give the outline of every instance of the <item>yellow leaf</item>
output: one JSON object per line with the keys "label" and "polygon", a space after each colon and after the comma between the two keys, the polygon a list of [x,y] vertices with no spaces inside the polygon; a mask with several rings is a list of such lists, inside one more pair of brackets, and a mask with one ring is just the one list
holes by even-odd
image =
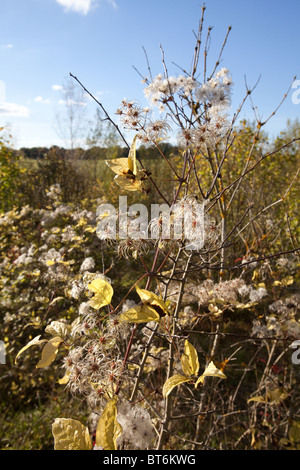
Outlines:
{"label": "yellow leaf", "polygon": [[85,218],[81,217],[76,226],[77,227],[81,227],[87,224],[87,220]]}
{"label": "yellow leaf", "polygon": [[120,175],[116,175],[114,179],[115,183],[123,189],[129,191],[141,191],[142,189],[142,185],[140,181],[135,178],[129,177],[124,177]]}
{"label": "yellow leaf", "polygon": [[58,381],[59,384],[62,385],[68,383],[70,375],[69,377],[69,374],[67,374],[65,375],[60,379]]}
{"label": "yellow leaf", "polygon": [[190,378],[183,376],[179,374],[176,374],[168,379],[164,384],[162,393],[164,397],[167,397],[175,387],[190,380]]}
{"label": "yellow leaf", "polygon": [[25,350],[34,345],[41,344],[45,342],[47,342],[47,340],[41,340],[39,339],[41,335],[39,335],[34,338],[25,346],[19,351],[15,359],[15,365],[17,362],[17,360],[21,353],[23,353]]}
{"label": "yellow leaf", "polygon": [[128,164],[129,168],[134,175],[138,174],[137,173],[136,156],[136,140],[137,136],[135,134],[135,136],[131,145],[131,146],[128,157]]}
{"label": "yellow leaf", "polygon": [[188,377],[194,375],[198,375],[199,368],[199,364],[198,355],[196,350],[186,339],[185,344],[184,351],[181,357],[181,362],[183,373]]}
{"label": "yellow leaf", "polygon": [[289,394],[278,388],[279,389],[269,390],[267,393],[267,399],[272,403],[278,404],[288,398]]}
{"label": "yellow leaf", "polygon": [[211,304],[209,304],[208,309],[210,313],[212,318],[214,319],[218,319],[222,314],[222,310],[218,308],[218,306]]}
{"label": "yellow leaf", "polygon": [[102,414],[99,419],[97,426],[96,433],[96,445],[101,447],[105,450],[117,450],[117,438],[121,435],[122,431],[122,427],[117,420],[117,409],[116,405],[117,401],[117,398],[115,398],[110,401],[106,405]]}
{"label": "yellow leaf", "polygon": [[137,306],[132,308],[120,315],[120,320],[129,323],[147,323],[151,321],[159,321],[160,317],[158,313],[150,306],[146,305],[141,305],[143,306]]}
{"label": "yellow leaf", "polygon": [[259,287],[265,288],[266,286],[267,285],[263,282],[262,282],[258,284],[258,288]]}
{"label": "yellow leaf", "polygon": [[251,445],[254,449],[259,450],[261,448],[262,444],[263,443],[259,440],[256,440],[255,433],[255,429],[252,429],[251,431],[252,437],[251,441]]}
{"label": "yellow leaf", "polygon": [[289,275],[291,276],[286,276],[286,277],[282,279],[282,283],[285,287],[286,286],[293,284],[294,280],[293,276]]}
{"label": "yellow leaf", "polygon": [[128,158],[119,158],[111,160],[107,160],[106,163],[116,174],[115,178],[115,182],[122,188],[129,191],[133,191],[142,190],[142,184],[140,179],[137,175],[136,154],[136,140],[137,136],[135,136],[131,145],[129,153]]}
{"label": "yellow leaf", "polygon": [[88,302],[91,307],[95,309],[99,309],[105,306],[110,304],[113,294],[113,289],[110,283],[102,279],[95,279],[88,285],[88,289],[95,293],[95,296]]}
{"label": "yellow leaf", "polygon": [[68,266],[74,264],[74,260],[67,261],[59,260],[57,262],[66,266]]}
{"label": "yellow leaf", "polygon": [[71,331],[71,326],[61,321],[53,321],[45,328],[45,332],[49,334],[54,337],[60,336],[59,337],[63,339],[64,339],[70,335]]}
{"label": "yellow leaf", "polygon": [[84,229],[85,232],[94,233],[96,231],[96,227],[93,227],[89,226]]}
{"label": "yellow leaf", "polygon": [[298,421],[293,421],[292,425],[289,430],[289,438],[293,443],[297,443],[299,446],[300,440],[300,422]]}
{"label": "yellow leaf", "polygon": [[53,337],[55,338],[51,338],[43,348],[41,358],[36,367],[37,368],[43,368],[48,366],[54,361],[58,351],[60,345],[63,340],[59,337]]}
{"label": "yellow leaf", "polygon": [[227,378],[225,374],[219,369],[217,368],[213,362],[212,360],[207,367],[204,372],[198,379],[195,385],[196,389],[199,384],[200,383],[204,384],[204,378],[207,376],[217,377],[220,378],[225,379]]}
{"label": "yellow leaf", "polygon": [[248,309],[252,307],[252,306],[256,304],[255,302],[250,302],[243,304],[244,303],[239,303],[235,304],[235,308],[240,309]]}
{"label": "yellow leaf", "polygon": [[136,176],[137,175],[136,156],[136,140],[137,136],[135,136],[132,143],[129,151],[128,158],[119,158],[111,160],[107,160],[106,163],[116,174],[121,176],[125,176],[129,174]]}
{"label": "yellow leaf", "polygon": [[247,403],[253,402],[266,403],[266,399],[262,396],[255,396],[247,400]]}
{"label": "yellow leaf", "polygon": [[130,170],[128,162],[128,158],[116,158],[118,159],[108,160],[106,162],[107,166],[118,175],[123,176],[127,174]]}
{"label": "yellow leaf", "polygon": [[55,261],[53,260],[47,260],[46,263],[47,266],[51,266],[55,264]]}
{"label": "yellow leaf", "polygon": [[50,302],[49,306],[52,305],[61,300],[64,300],[64,297],[60,296],[55,298]]}
{"label": "yellow leaf", "polygon": [[166,305],[162,298],[150,291],[144,289],[140,289],[137,285],[136,287],[136,291],[138,294],[142,302],[153,307],[157,307],[162,311],[162,315],[165,315],[169,313]]}
{"label": "yellow leaf", "polygon": [[78,421],[78,420],[62,418],[56,418],[52,426],[52,433],[54,437],[54,450],[92,450],[92,444],[88,429],[88,428]]}

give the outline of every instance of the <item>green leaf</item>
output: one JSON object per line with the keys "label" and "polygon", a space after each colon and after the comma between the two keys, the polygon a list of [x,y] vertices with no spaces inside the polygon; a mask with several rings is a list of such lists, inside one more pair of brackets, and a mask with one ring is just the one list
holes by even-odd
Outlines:
{"label": "green leaf", "polygon": [[163,392],[162,392],[164,397],[167,397],[175,387],[181,384],[189,381],[190,379],[189,377],[183,376],[179,374],[178,374],[169,378],[165,383],[163,387]]}
{"label": "green leaf", "polygon": [[56,418],[52,426],[52,433],[54,437],[54,450],[92,450],[92,444],[88,429],[81,423],[78,420],[62,418]]}
{"label": "green leaf", "polygon": [[96,445],[101,447],[105,450],[117,450],[117,438],[121,435],[122,431],[122,426],[118,423],[117,418],[117,409],[116,405],[117,401],[117,398],[114,398],[106,405],[102,414],[99,419],[97,426],[96,433]]}

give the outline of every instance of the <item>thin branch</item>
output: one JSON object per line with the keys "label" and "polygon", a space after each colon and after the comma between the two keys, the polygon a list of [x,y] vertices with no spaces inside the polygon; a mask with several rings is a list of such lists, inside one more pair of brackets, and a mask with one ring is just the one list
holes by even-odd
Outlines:
{"label": "thin branch", "polygon": [[75,79],[89,96],[99,105],[105,114],[106,118],[115,128],[124,142],[128,149],[130,149],[130,145],[127,142],[119,128],[119,126],[111,119],[106,110],[103,106],[95,97],[95,96],[90,93],[80,81],[78,78],[71,73],[70,72],[70,76]]}
{"label": "thin branch", "polygon": [[261,158],[250,168],[243,172],[243,173],[227,186],[220,191],[216,196],[212,197],[210,201],[216,200],[215,201],[210,207],[208,210],[211,210],[213,206],[219,198],[221,198],[224,193],[230,189],[237,183],[246,175],[251,172],[263,161],[267,158],[276,154],[281,150],[288,147],[289,146],[293,143],[297,141],[300,141],[300,138],[293,138],[292,140],[287,143],[282,145],[271,152],[261,156]]}

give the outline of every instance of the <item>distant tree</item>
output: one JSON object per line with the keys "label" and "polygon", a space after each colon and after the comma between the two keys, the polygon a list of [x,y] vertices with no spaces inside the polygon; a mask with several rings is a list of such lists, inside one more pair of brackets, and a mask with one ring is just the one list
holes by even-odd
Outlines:
{"label": "distant tree", "polygon": [[117,132],[115,128],[103,115],[103,114],[98,107],[95,114],[94,119],[90,124],[89,131],[86,140],[86,144],[89,150],[98,147],[109,149],[109,151],[98,153],[98,157],[106,158],[107,157],[111,158],[116,153],[116,149],[120,142],[120,137]]}
{"label": "distant tree", "polygon": [[4,212],[10,210],[16,202],[17,197],[18,181],[19,176],[22,171],[18,164],[18,159],[10,148],[10,136],[6,136],[6,129],[2,127],[0,129],[0,212]]}
{"label": "distant tree", "polygon": [[64,83],[62,93],[62,98],[59,103],[63,105],[62,112],[55,112],[55,118],[54,127],[59,137],[64,141],[66,148],[71,149],[73,156],[76,156],[75,148],[83,144],[86,135],[87,119],[87,98],[85,92],[79,87],[69,78],[67,78]]}
{"label": "distant tree", "polygon": [[24,148],[24,147],[20,149],[21,153],[25,158],[32,159],[44,158],[48,151],[48,148],[44,147],[40,147]]}

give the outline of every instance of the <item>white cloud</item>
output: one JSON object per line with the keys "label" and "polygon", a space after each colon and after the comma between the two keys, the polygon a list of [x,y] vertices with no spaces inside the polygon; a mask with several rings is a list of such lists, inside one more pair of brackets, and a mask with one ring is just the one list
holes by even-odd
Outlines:
{"label": "white cloud", "polygon": [[[87,15],[92,8],[92,7],[96,5],[101,0],[57,0],[55,1],[64,7],[65,11],[72,11],[85,15]],[[115,9],[117,8],[117,4],[116,4],[115,0],[104,0],[106,1]]]}
{"label": "white cloud", "polygon": [[52,84],[52,89],[55,91],[59,91],[63,89],[64,88],[60,85],[55,85],[57,84],[53,85]]}
{"label": "white cloud", "polygon": [[62,105],[71,106],[73,105],[78,106],[87,106],[87,103],[81,101],[77,101],[70,99],[64,100],[62,99],[58,101],[58,104]]}
{"label": "white cloud", "polygon": [[88,14],[92,6],[95,2],[94,0],[55,0],[66,9],[64,10],[67,11],[74,11],[78,13],[86,15],[87,14]]}
{"label": "white cloud", "polygon": [[6,49],[10,49],[14,47],[13,44],[9,43],[9,44],[2,45],[2,48]]}
{"label": "white cloud", "polygon": [[36,102],[38,102],[44,104],[49,104],[50,102],[50,100],[49,99],[45,99],[41,96],[37,96],[34,100]]}
{"label": "white cloud", "polygon": [[110,3],[113,7],[115,9],[117,9],[117,5],[115,1],[113,0],[107,0],[109,4]]}
{"label": "white cloud", "polygon": [[17,117],[28,117],[29,115],[29,109],[25,106],[13,103],[9,103],[8,102],[0,104],[0,115],[4,116],[2,115]]}

